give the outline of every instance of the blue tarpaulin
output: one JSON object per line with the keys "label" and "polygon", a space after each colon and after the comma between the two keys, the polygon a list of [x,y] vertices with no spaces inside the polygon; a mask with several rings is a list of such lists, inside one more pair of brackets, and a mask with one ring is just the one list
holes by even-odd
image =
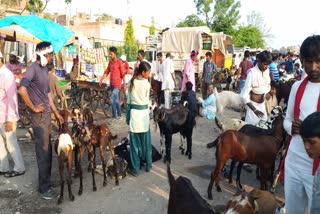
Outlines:
{"label": "blue tarpaulin", "polygon": [[[6,32],[10,32],[23,40],[29,41],[28,40],[35,42],[37,38],[38,40],[50,42],[52,45],[55,53],[59,52],[59,50],[69,42],[74,36],[74,32],[65,27],[50,20],[45,19],[34,15],[16,15],[12,16],[8,16],[0,19],[0,34],[6,34]],[[17,26],[23,29],[19,32],[19,28],[8,28],[11,26]],[[25,34],[22,36],[24,29],[29,35]]]}

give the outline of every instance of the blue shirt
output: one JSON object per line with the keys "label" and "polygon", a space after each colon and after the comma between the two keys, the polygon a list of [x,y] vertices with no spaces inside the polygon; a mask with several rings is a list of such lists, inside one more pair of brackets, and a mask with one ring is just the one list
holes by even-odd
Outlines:
{"label": "blue shirt", "polygon": [[30,99],[35,106],[39,105],[39,104],[43,103],[45,107],[45,112],[50,112],[50,107],[48,94],[50,91],[49,83],[48,78],[48,71],[47,67],[44,67],[40,65],[36,62],[34,62],[34,63],[27,67],[25,75],[21,82],[20,86],[23,86],[27,88],[27,91]]}
{"label": "blue shirt", "polygon": [[207,109],[207,119],[214,119],[216,116],[216,111],[214,111],[212,110],[216,108],[216,98],[214,94],[212,93],[207,99],[206,98],[202,104],[202,107]]}
{"label": "blue shirt", "polygon": [[290,58],[289,58],[286,63],[286,67],[285,68],[287,72],[288,74],[289,72],[289,74],[293,72],[293,66],[294,68],[293,64],[293,60]]}
{"label": "blue shirt", "polygon": [[269,69],[271,73],[272,71],[274,78],[274,80],[277,81],[279,80],[279,72],[277,68],[277,66],[275,62],[273,62],[269,65]]}

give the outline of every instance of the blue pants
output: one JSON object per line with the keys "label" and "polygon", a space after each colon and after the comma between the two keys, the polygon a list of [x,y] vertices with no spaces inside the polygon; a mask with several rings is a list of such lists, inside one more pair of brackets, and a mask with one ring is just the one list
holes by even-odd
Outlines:
{"label": "blue pants", "polygon": [[114,118],[115,119],[118,114],[118,117],[121,117],[121,110],[119,102],[119,89],[114,87],[112,91],[111,101],[112,113],[112,118]]}
{"label": "blue pants", "polygon": [[245,85],[245,80],[240,80],[239,82],[238,93],[240,94]]}

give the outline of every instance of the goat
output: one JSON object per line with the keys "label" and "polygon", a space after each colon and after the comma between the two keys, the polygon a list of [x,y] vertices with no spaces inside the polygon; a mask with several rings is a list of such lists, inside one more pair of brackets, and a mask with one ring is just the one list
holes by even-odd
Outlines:
{"label": "goat", "polygon": [[216,213],[213,209],[201,196],[198,192],[193,186],[191,182],[188,178],[181,176],[175,179],[170,169],[170,166],[167,162],[167,169],[168,179],[170,187],[170,191],[168,207],[168,214],[192,214],[196,213],[207,214],[214,214]]}
{"label": "goat", "polygon": [[275,85],[276,89],[276,95],[278,102],[279,104],[283,98],[284,101],[284,104],[287,104],[288,102],[289,97],[292,86],[294,84],[295,80],[291,80],[287,82],[281,82],[281,81]]}
{"label": "goat", "polygon": [[223,91],[219,93],[218,92],[216,88],[214,88],[214,92],[213,92],[216,97],[217,103],[217,114],[222,115],[224,108],[228,107],[234,109],[238,109],[242,110],[244,105],[242,100],[239,94],[236,93],[231,91]]}
{"label": "goat", "polygon": [[266,214],[275,213],[275,212],[280,205],[279,201],[273,194],[268,191],[265,191],[257,189],[254,188],[254,189],[250,191],[250,194],[254,196],[258,205],[258,213],[261,214]]}
{"label": "goat", "polygon": [[[171,162],[171,153],[172,135],[179,132],[183,137],[187,139],[187,147],[186,154],[190,160],[192,157],[192,136],[193,128],[195,125],[195,121],[188,108],[182,105],[177,105],[169,110],[164,108],[160,108],[154,107],[154,120],[155,124],[159,126],[161,139],[160,142],[162,148],[163,142],[163,137],[165,137],[165,151],[166,149],[164,161]],[[183,146],[179,146],[182,151],[182,155],[185,152]],[[161,147],[161,154],[163,150]]]}
{"label": "goat", "polygon": [[238,188],[238,190],[228,202],[226,207],[225,214],[251,214],[260,213],[260,211],[259,206],[257,202],[257,198],[253,195],[243,190],[239,190]]}
{"label": "goat", "polygon": [[[75,124],[73,128],[74,129],[73,134],[74,138],[76,138],[76,144],[79,149],[79,152],[77,156],[78,167],[77,170],[79,174],[80,180],[80,186],[78,195],[81,195],[83,190],[83,179],[81,163],[82,156],[85,150],[87,150],[89,157],[91,171],[93,182],[93,191],[96,191],[95,174],[95,148],[99,147],[101,162],[102,162],[103,174],[104,178],[103,182],[103,186],[107,186],[106,167],[106,161],[104,157],[104,153],[107,147],[109,148],[109,151],[113,160],[114,166],[117,169],[117,167],[115,159],[115,155],[113,145],[111,141],[117,138],[117,135],[113,135],[106,124],[102,124],[96,125],[88,120],[88,124]],[[91,110],[82,111],[87,114],[91,114],[92,115],[83,115],[83,118],[93,118]],[[116,179],[115,180],[116,185],[119,185],[119,180],[118,175],[115,169],[115,175]]]}
{"label": "goat", "polygon": [[58,123],[59,129],[59,136],[54,145],[55,150],[58,155],[58,162],[60,178],[60,196],[58,200],[58,204],[61,204],[63,200],[64,184],[64,164],[66,161],[67,165],[67,170],[68,174],[67,181],[69,197],[70,201],[74,201],[74,196],[72,193],[71,187],[72,179],[71,181],[72,171],[73,147],[73,142],[69,133],[68,125],[68,121],[72,116],[70,111],[66,110],[62,110],[58,113],[64,118],[64,123],[62,124]]}
{"label": "goat", "polygon": [[[251,134],[245,134],[237,131],[229,130],[221,134],[217,145],[216,156],[217,163],[215,169],[211,174],[211,179],[207,190],[209,199],[212,199],[212,188],[214,181],[218,192],[221,192],[221,188],[219,184],[220,175],[221,171],[225,164],[227,160],[234,159],[242,163],[252,163],[257,164],[261,171],[261,190],[267,190],[266,178],[268,177],[268,173],[273,165],[278,151],[282,144],[284,135],[283,122],[283,115],[281,112],[275,119],[272,125],[271,135],[261,134],[263,135]],[[240,180],[241,164],[237,165],[239,170],[237,175],[239,178],[238,183],[241,188]]]}

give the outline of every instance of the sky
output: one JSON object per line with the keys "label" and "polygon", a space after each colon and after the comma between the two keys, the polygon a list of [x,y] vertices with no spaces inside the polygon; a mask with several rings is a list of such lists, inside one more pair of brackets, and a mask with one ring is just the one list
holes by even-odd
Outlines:
{"label": "sky", "polygon": [[[283,0],[240,0],[241,6],[239,10],[241,17],[237,24],[246,24],[247,16],[254,11],[260,13],[264,20],[265,25],[271,37],[267,39],[267,46],[278,49],[283,47],[300,45],[306,37],[315,34],[320,34],[320,25],[318,24],[320,19],[320,11],[319,13],[320,4],[320,0],[305,0],[301,1]],[[193,0],[113,0],[73,0],[71,5],[66,6],[63,0],[51,0],[48,4],[47,8],[45,12],[67,12],[67,14],[75,14],[76,12],[99,13],[104,13],[126,20],[129,15],[135,19],[144,20],[148,22],[153,16],[158,26],[163,28],[168,27],[172,27],[187,16],[193,14],[197,13],[195,5]]]}

